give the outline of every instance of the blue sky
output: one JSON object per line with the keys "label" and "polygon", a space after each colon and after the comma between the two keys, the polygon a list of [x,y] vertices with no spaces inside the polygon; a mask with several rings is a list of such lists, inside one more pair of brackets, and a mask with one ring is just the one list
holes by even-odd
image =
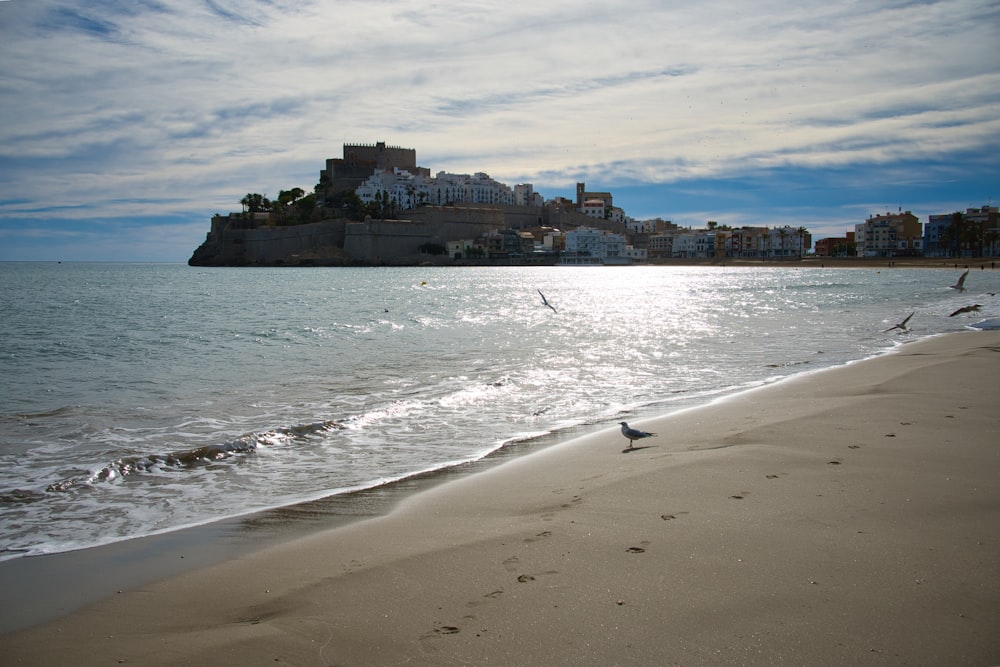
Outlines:
{"label": "blue sky", "polygon": [[1000,193],[1000,6],[993,0],[879,1],[579,1],[468,0],[459,4],[394,0],[285,1],[205,0],[0,0],[0,260],[185,261],[205,237],[212,213],[237,210],[245,193],[313,188],[328,157],[340,157],[343,143],[380,141],[416,149],[419,164],[434,171],[485,172],[510,185],[529,182],[546,197],[574,197],[576,181],[615,194],[615,203],[635,218],[662,217],[688,227],[706,224],[807,226],[817,238],[842,235],[871,214],[903,208],[921,217],[999,202]]}

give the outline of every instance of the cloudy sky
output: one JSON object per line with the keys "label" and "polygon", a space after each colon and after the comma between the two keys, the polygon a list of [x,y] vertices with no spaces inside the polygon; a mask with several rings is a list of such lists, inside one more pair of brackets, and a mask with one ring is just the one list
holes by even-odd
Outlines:
{"label": "cloudy sky", "polygon": [[902,208],[926,216],[1000,202],[1000,6],[993,0],[890,1],[842,0],[641,1],[403,0],[0,0],[0,259],[185,261],[205,237],[212,213],[240,210],[239,200],[249,191],[269,195],[297,186],[311,191],[327,158],[342,156],[342,144],[382,142],[416,149],[420,166],[457,173],[483,171],[510,185],[529,182],[546,197],[574,196],[575,182],[614,193],[615,203],[635,218],[661,217],[698,228],[710,220],[732,225],[806,225],[816,237],[839,236],[871,214]]}

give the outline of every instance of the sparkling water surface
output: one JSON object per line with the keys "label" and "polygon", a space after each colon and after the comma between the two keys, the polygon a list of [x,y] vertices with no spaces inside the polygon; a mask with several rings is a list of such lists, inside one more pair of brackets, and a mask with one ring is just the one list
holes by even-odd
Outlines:
{"label": "sparkling water surface", "polygon": [[[972,269],[964,294],[951,289],[961,270],[690,267],[315,268],[206,269],[177,264],[0,263],[0,378],[0,558],[73,549],[141,536],[378,485],[414,474],[481,458],[508,444],[610,427],[622,419],[641,420],[788,375],[863,359],[924,335],[955,331],[998,316],[1000,272]],[[883,331],[915,311],[909,332]],[[980,303],[982,312],[950,317],[955,308]],[[537,291],[542,291],[559,312],[545,308]],[[608,447],[621,445],[611,430]]]}

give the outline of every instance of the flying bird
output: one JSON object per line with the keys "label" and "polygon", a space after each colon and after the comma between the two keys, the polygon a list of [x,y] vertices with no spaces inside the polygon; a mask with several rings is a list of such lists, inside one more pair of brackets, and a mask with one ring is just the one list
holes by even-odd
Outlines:
{"label": "flying bird", "polygon": [[963,307],[956,310],[948,316],[953,317],[960,314],[972,312],[977,312],[983,307],[979,304],[976,304],[964,307]]}
{"label": "flying bird", "polygon": [[964,284],[970,269],[966,269],[955,284],[950,287],[953,289],[955,289],[961,292],[966,290]]}
{"label": "flying bird", "polygon": [[915,311],[910,313],[907,317],[897,324],[890,328],[883,331],[883,333],[891,331],[895,329],[899,329],[903,331],[908,331],[908,322],[912,317],[915,313]]}
{"label": "flying bird", "polygon": [[633,448],[633,442],[636,440],[655,436],[655,433],[651,433],[632,428],[624,421],[620,422],[622,434],[629,440],[629,448]]}
{"label": "flying bird", "polygon": [[558,312],[555,307],[550,304],[543,293],[539,290],[537,290],[542,299],[542,303],[546,306],[553,310],[553,312]]}

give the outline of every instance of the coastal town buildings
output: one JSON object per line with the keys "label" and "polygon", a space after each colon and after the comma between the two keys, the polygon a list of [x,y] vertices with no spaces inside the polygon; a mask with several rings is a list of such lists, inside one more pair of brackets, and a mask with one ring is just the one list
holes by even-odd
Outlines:
{"label": "coastal town buildings", "polygon": [[623,264],[632,263],[627,247],[627,241],[624,235],[586,227],[581,227],[565,233],[565,249],[561,256],[560,263],[565,264]]}
{"label": "coastal town buildings", "polygon": [[664,220],[661,218],[642,220],[637,220],[626,216],[624,223],[628,232],[632,234],[652,234],[665,232],[671,229],[677,229],[677,225],[668,220]]}
{"label": "coastal town buildings", "polygon": [[855,232],[849,231],[842,237],[827,237],[816,241],[814,247],[814,251],[817,256],[826,257],[844,257],[853,255],[855,251],[855,242],[854,240]]}
{"label": "coastal town buildings", "polygon": [[769,260],[802,257],[811,245],[811,235],[804,228],[780,227],[744,227],[733,229],[721,229],[711,226],[705,229],[676,228],[649,235],[649,256],[656,258],[691,259],[727,258]]}
{"label": "coastal town buildings", "polygon": [[606,209],[604,200],[600,199],[589,199],[585,201],[579,211],[581,212],[589,217],[602,220],[605,219]]}
{"label": "coastal town buildings", "polygon": [[586,202],[594,200],[601,200],[607,210],[613,208],[613,195],[609,192],[590,192],[586,190],[586,185],[583,181],[576,184],[576,207],[581,210]]}
{"label": "coastal town buildings", "polygon": [[535,192],[532,184],[519,184],[514,186],[513,190],[515,206],[530,207],[539,207],[543,206],[543,199],[541,195]]}
{"label": "coastal town buildings", "polygon": [[967,208],[956,221],[956,213],[930,215],[924,230],[924,255],[930,257],[964,257],[973,256],[996,257],[1000,251],[1000,208],[993,206],[985,206],[977,208]]}
{"label": "coastal town buildings", "polygon": [[[343,157],[328,159],[313,196],[273,204],[260,194],[262,207],[214,217],[206,241],[192,256],[192,263],[207,265],[244,265],[326,263],[380,264],[451,261],[496,261],[573,264],[621,264],[674,260],[705,260],[792,261],[812,251],[812,236],[806,228],[786,225],[733,227],[709,220],[703,228],[682,227],[661,218],[637,220],[615,204],[612,192],[589,190],[585,182],[577,182],[572,198],[556,196],[546,201],[530,182],[509,186],[482,172],[454,174],[418,166],[415,150],[378,142],[371,144],[343,144]],[[815,254],[822,257],[858,255],[871,258],[911,256],[949,257],[996,256],[1000,251],[1000,212],[996,206],[986,206],[930,216],[925,226],[909,211],[874,215],[841,236],[817,240]]]}
{"label": "coastal town buildings", "polygon": [[[519,185],[514,189],[493,179],[483,171],[470,175],[439,172],[433,177],[420,173],[412,173],[404,169],[395,168],[391,170],[377,169],[354,190],[364,204],[383,202],[397,210],[409,210],[425,204],[442,206],[463,203],[504,205],[542,206],[541,197],[534,192],[531,184]],[[517,204],[518,199],[526,203]]]}
{"label": "coastal town buildings", "polygon": [[970,241],[967,245],[967,252],[974,253],[978,256],[985,256],[996,257],[1000,248],[1000,208],[993,206],[984,206],[980,208],[968,208],[964,215],[964,222],[968,224],[970,231]]}
{"label": "coastal town buildings", "polygon": [[931,214],[924,228],[924,248],[925,256],[934,257],[950,257],[955,247],[950,242],[948,230],[953,225],[954,214]]}
{"label": "coastal town buildings", "polygon": [[887,257],[910,256],[922,254],[923,242],[922,226],[918,218],[909,211],[900,211],[895,214],[891,212],[870,216],[865,222],[855,225],[855,240],[858,257]]}

